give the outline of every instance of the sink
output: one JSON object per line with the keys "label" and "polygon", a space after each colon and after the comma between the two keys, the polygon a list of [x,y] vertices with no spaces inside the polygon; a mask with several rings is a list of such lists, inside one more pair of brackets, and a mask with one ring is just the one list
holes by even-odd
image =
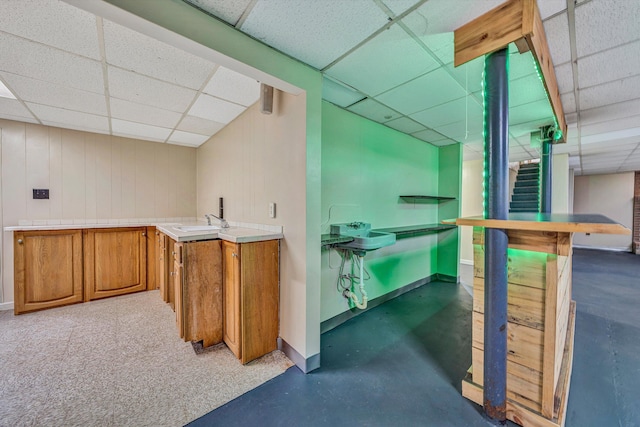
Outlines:
{"label": "sink", "polygon": [[185,232],[190,232],[211,231],[215,231],[220,230],[220,227],[211,225],[212,226],[206,225],[198,225],[194,226],[176,226],[172,228]]}
{"label": "sink", "polygon": [[335,224],[331,225],[331,234],[352,237],[352,241],[338,244],[337,247],[361,251],[372,251],[387,246],[395,244],[396,240],[396,235],[391,233],[372,231],[370,223],[354,222],[353,223]]}

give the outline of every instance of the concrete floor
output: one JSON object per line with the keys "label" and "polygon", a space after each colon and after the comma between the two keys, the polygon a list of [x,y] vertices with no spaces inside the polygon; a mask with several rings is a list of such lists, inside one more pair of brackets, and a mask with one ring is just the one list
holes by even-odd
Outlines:
{"label": "concrete floor", "polygon": [[[471,363],[471,296],[459,285],[435,282],[401,296],[361,315],[322,336],[320,369],[307,375],[294,368],[193,422],[191,426],[223,425],[228,426],[341,426],[352,425],[375,426],[487,426],[479,407],[460,396],[460,382]],[[640,426],[640,257],[631,254],[583,250],[574,250],[574,298],[577,302],[577,312],[574,363],[566,426]]]}

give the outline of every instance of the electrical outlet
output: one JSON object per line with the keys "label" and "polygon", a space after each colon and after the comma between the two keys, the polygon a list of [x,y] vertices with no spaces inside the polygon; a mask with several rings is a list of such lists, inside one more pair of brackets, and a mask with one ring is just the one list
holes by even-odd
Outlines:
{"label": "electrical outlet", "polygon": [[33,189],[33,199],[49,199],[49,189]]}
{"label": "electrical outlet", "polygon": [[270,203],[269,204],[269,217],[271,218],[275,218],[276,216],[276,204],[272,202]]}

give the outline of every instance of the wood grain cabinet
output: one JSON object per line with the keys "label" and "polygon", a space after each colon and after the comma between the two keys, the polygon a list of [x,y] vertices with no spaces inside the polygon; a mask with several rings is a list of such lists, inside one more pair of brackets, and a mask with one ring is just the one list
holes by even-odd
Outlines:
{"label": "wood grain cabinet", "polygon": [[279,248],[277,240],[237,244],[226,241],[222,241],[223,273],[224,321],[223,340],[243,365],[276,349],[279,330],[278,318],[279,310]]}
{"label": "wood grain cabinet", "polygon": [[84,229],[84,255],[85,301],[125,294],[145,290],[147,286],[146,247],[146,227],[130,227],[126,228]]}
{"label": "wood grain cabinet", "polygon": [[223,321],[221,240],[209,240],[193,242],[176,243],[173,252],[174,267],[173,280],[175,291],[175,307],[177,327],[181,337],[186,341],[202,341],[203,347],[207,347],[222,342],[222,329]]}
{"label": "wood grain cabinet", "polygon": [[18,231],[14,233],[14,246],[15,298],[14,313],[19,314],[83,301],[83,293],[82,234],[81,230],[56,230],[52,231]]}
{"label": "wood grain cabinet", "polygon": [[174,246],[176,242],[168,236],[161,232],[157,232],[156,260],[157,264],[157,275],[158,285],[162,299],[171,306],[171,308],[175,310],[174,275]]}

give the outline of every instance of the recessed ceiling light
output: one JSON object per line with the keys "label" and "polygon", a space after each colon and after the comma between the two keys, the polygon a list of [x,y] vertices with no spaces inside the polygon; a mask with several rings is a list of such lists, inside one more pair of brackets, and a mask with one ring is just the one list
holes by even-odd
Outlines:
{"label": "recessed ceiling light", "polygon": [[17,99],[9,89],[7,88],[2,80],[0,80],[0,97],[8,98],[13,99]]}

